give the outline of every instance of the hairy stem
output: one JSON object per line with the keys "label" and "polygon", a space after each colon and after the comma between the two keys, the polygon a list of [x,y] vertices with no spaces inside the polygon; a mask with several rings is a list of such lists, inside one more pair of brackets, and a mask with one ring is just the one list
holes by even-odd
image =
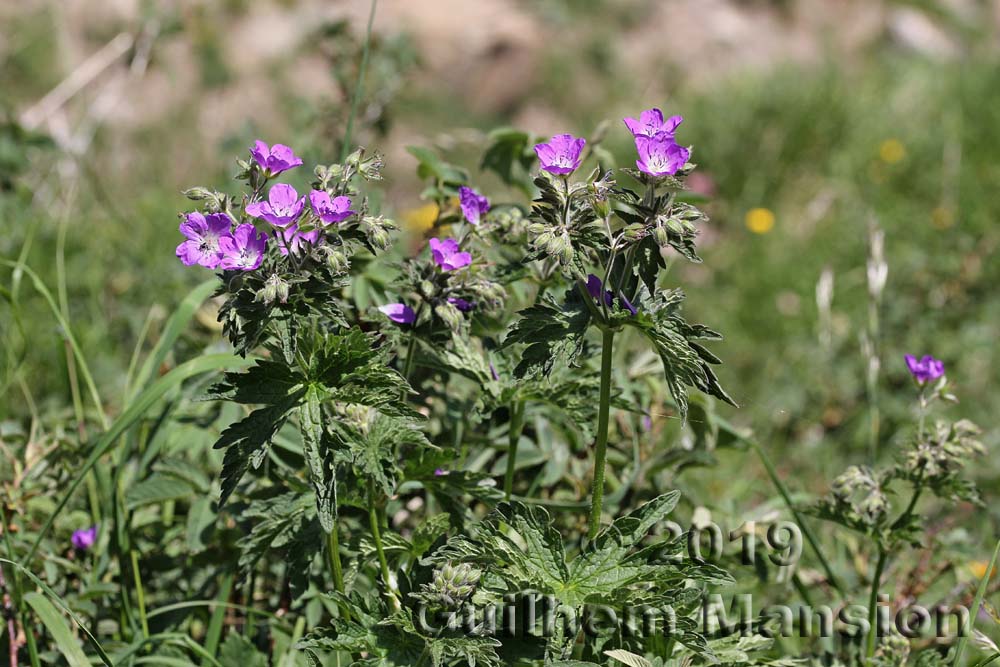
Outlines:
{"label": "hairy stem", "polygon": [[[339,550],[339,542],[338,527],[335,522],[332,530],[327,536],[327,560],[334,582],[335,590],[342,595],[345,594],[345,590],[342,567]],[[350,613],[348,607],[341,603],[338,607],[343,618],[350,619]]]}
{"label": "hairy stem", "polygon": [[517,451],[520,438],[524,424],[524,416],[525,406],[524,401],[514,401],[511,407],[511,416],[509,428],[509,442],[508,446],[506,471],[504,483],[505,500],[509,501],[511,497],[513,481],[515,471]]}
{"label": "hairy stem", "polygon": [[595,459],[595,470],[592,491],[592,500],[588,532],[588,539],[594,539],[599,532],[602,509],[610,406],[610,393],[611,387],[614,331],[606,328],[603,333],[602,352],[601,379],[599,401],[598,426]]}
{"label": "hairy stem", "polygon": [[869,609],[868,620],[870,625],[866,648],[866,658],[870,661],[875,651],[877,636],[877,608],[879,584],[885,567],[888,555],[888,551],[884,548],[880,546],[875,570],[872,581],[869,602]]}
{"label": "hairy stem", "polygon": [[368,506],[370,528],[375,545],[385,592],[391,608],[395,612],[401,609],[399,598],[389,571],[387,560],[385,556],[381,535],[379,516],[375,501],[374,483],[370,480],[368,484],[369,500]]}

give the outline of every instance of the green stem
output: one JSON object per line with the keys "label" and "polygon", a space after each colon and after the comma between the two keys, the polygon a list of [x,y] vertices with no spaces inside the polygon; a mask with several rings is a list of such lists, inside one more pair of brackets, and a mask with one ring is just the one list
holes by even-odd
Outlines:
{"label": "green stem", "polygon": [[376,10],[377,0],[372,0],[370,10],[362,53],[362,58],[359,69],[357,82],[352,97],[350,112],[347,120],[341,154],[341,162],[345,162],[350,150],[350,146],[354,121],[363,91],[365,75],[369,58],[369,54],[372,32],[372,28]]}
{"label": "green stem", "polygon": [[[344,596],[345,592],[342,565],[340,557],[338,527],[335,523],[332,530],[327,536],[327,560],[334,582],[335,590]],[[341,615],[346,619],[350,619],[350,613],[348,608],[344,604],[339,604]]]}
{"label": "green stem", "polygon": [[525,405],[524,401],[515,401],[511,407],[511,416],[509,428],[509,441],[507,455],[507,462],[504,486],[505,500],[510,501],[516,464],[516,459],[518,447],[524,424],[524,417]]}
{"label": "green stem", "polygon": [[143,634],[143,638],[148,640],[150,635],[147,618],[145,600],[144,590],[141,577],[139,572],[138,559],[136,550],[130,548],[130,557],[133,574],[134,584],[136,588],[136,593],[139,615]]}
{"label": "green stem", "polygon": [[741,437],[741,439],[752,447],[762,462],[770,479],[785,503],[819,561],[831,586],[842,594],[844,590],[841,586],[823,552],[820,548],[818,540],[811,528],[794,504],[787,488],[780,478],[773,464],[759,443],[749,438]]}
{"label": "green stem", "polygon": [[592,540],[597,536],[600,526],[603,498],[610,405],[610,394],[612,378],[612,367],[614,331],[606,328],[603,332],[602,351],[601,380],[599,402],[598,426],[595,457],[595,470],[592,491],[592,500],[588,533],[588,538]]}
{"label": "green stem", "polygon": [[870,627],[867,639],[866,658],[870,661],[875,651],[877,636],[877,613],[878,591],[880,582],[886,563],[888,554],[887,550],[880,546],[878,558],[871,586],[871,590],[869,598],[869,613],[868,618]]}
{"label": "green stem", "polygon": [[400,601],[391,577],[381,537],[379,516],[375,502],[374,484],[369,480],[368,487],[368,507],[370,528],[375,545],[385,592],[393,612],[398,612],[401,608]]}

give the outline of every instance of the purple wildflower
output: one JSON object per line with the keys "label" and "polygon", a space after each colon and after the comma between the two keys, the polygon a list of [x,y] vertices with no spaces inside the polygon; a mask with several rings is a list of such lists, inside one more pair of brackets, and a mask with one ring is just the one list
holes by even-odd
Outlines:
{"label": "purple wildflower", "polygon": [[641,423],[641,427],[644,432],[648,432],[652,431],[653,427],[653,423],[652,419],[650,415],[647,414],[642,416]]}
{"label": "purple wildflower", "polygon": [[434,476],[439,477],[448,475],[449,473],[450,472],[445,469],[441,468],[436,468],[434,472]]}
{"label": "purple wildflower", "polygon": [[495,366],[492,361],[488,363],[492,378],[495,382],[500,380],[500,376]]}
{"label": "purple wildflower", "polygon": [[326,191],[314,190],[310,194],[310,201],[314,212],[323,222],[328,224],[341,222],[356,212],[350,209],[351,201],[349,197],[345,196],[339,196],[332,199]]}
{"label": "purple wildflower", "polygon": [[633,316],[637,314],[637,310],[633,304],[622,294],[619,298],[619,302],[622,307],[630,312]]}
{"label": "purple wildflower", "polygon": [[392,303],[379,307],[379,310],[387,316],[391,320],[400,324],[413,324],[416,319],[416,315],[413,309],[402,303]]}
{"label": "purple wildflower", "polygon": [[642,135],[636,137],[635,142],[639,157],[636,163],[640,171],[650,175],[658,177],[676,174],[686,163],[690,155],[690,150],[677,144],[672,137],[663,134],[653,137],[649,137]]}
{"label": "purple wildflower", "polygon": [[634,137],[644,136],[653,137],[662,134],[673,137],[675,130],[683,122],[683,117],[678,115],[673,116],[665,120],[661,110],[657,108],[642,111],[638,120],[628,117],[623,119],[625,124]]}
{"label": "purple wildflower", "polygon": [[294,224],[286,228],[277,230],[276,235],[281,235],[281,239],[284,243],[279,243],[279,250],[282,255],[287,255],[290,251],[297,256],[305,244],[314,245],[319,241],[321,230],[315,229],[312,231],[303,233],[298,231],[298,225]]}
{"label": "purple wildflower", "polygon": [[271,187],[268,194],[268,201],[261,201],[247,205],[245,211],[250,216],[263,219],[278,227],[284,227],[296,221],[303,210],[305,197],[299,198],[297,191],[290,185],[278,183]]}
{"label": "purple wildflower", "polygon": [[449,304],[455,306],[459,311],[466,312],[473,310],[474,304],[462,298],[458,297],[449,297],[447,300]]}
{"label": "purple wildflower", "polygon": [[581,152],[586,143],[584,138],[576,138],[570,134],[554,135],[549,142],[535,145],[534,149],[537,155],[542,169],[553,174],[568,175],[577,169],[581,163]]}
{"label": "purple wildflower", "polygon": [[600,300],[603,291],[604,297],[604,303],[609,306],[613,303],[613,293],[609,290],[604,292],[602,280],[594,274],[588,274],[587,283],[587,290],[591,297],[596,300]]}
{"label": "purple wildflower", "polygon": [[490,210],[490,204],[488,199],[473,189],[462,185],[459,189],[459,195],[461,210],[466,220],[473,225],[478,225],[484,215]]}
{"label": "purple wildflower", "polygon": [[79,551],[86,551],[93,547],[97,538],[97,526],[95,525],[88,528],[75,530],[72,535],[71,540],[72,546]]}
{"label": "purple wildflower", "polygon": [[253,224],[244,224],[237,227],[232,235],[223,237],[220,241],[220,247],[224,256],[219,265],[222,269],[240,270],[256,270],[262,262],[266,246],[266,237],[262,232],[259,237]]}
{"label": "purple wildflower", "polygon": [[[597,301],[601,298],[602,292],[605,305],[611,307],[614,301],[614,294],[609,290],[604,290],[602,280],[593,274],[588,274],[586,289],[589,295]],[[621,295],[618,299],[619,305],[624,309],[629,311],[631,315],[637,315],[637,310],[625,296]]]}
{"label": "purple wildflower", "polygon": [[930,355],[925,355],[919,360],[912,355],[906,354],[904,358],[910,372],[919,384],[923,384],[937,379],[944,375],[945,371],[943,361],[936,359]]}
{"label": "purple wildflower", "polygon": [[449,238],[442,240],[435,238],[431,238],[429,242],[433,259],[443,271],[450,271],[463,268],[471,264],[471,256],[469,252],[460,252],[458,243],[455,239]]}
{"label": "purple wildflower", "polygon": [[188,239],[177,246],[176,254],[186,266],[196,264],[212,269],[218,266],[222,258],[222,254],[220,250],[220,239],[230,235],[231,221],[227,214],[221,213],[210,214],[206,216],[199,212],[187,213],[185,221],[180,224],[180,231]]}
{"label": "purple wildflower", "polygon": [[261,140],[256,140],[254,145],[250,149],[250,153],[259,166],[271,177],[303,164],[303,160],[295,156],[291,148],[282,144],[275,144],[270,147]]}

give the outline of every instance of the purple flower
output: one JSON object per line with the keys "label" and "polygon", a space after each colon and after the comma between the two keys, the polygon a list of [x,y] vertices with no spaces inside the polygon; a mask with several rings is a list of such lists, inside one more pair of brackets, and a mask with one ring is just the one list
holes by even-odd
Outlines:
{"label": "purple flower", "polygon": [[458,297],[449,297],[447,300],[449,304],[455,306],[459,311],[466,312],[473,310],[474,304],[462,298]]}
{"label": "purple flower", "polygon": [[440,477],[441,476],[445,476],[449,474],[449,473],[450,472],[445,469],[441,468],[437,468],[434,472],[434,476]]}
{"label": "purple flower", "polygon": [[402,303],[392,303],[379,307],[379,310],[387,316],[391,320],[400,324],[413,324],[416,319],[416,315],[412,308]]}
{"label": "purple flower", "polygon": [[683,117],[678,115],[671,117],[665,121],[661,110],[657,108],[642,111],[638,120],[627,116],[623,121],[634,137],[644,136],[653,137],[662,134],[673,137],[675,130],[683,122]]}
{"label": "purple flower", "polygon": [[622,307],[630,312],[633,316],[637,314],[637,310],[635,307],[623,294],[619,298],[619,302]]}
{"label": "purple flower", "polygon": [[644,432],[650,432],[653,427],[653,423],[652,419],[650,415],[647,414],[642,416],[641,423],[641,427]]}
{"label": "purple flower", "polygon": [[71,540],[72,546],[79,551],[85,551],[90,549],[95,544],[97,537],[97,526],[95,525],[88,528],[75,530],[72,535]]}
{"label": "purple flower", "polygon": [[690,150],[677,144],[671,136],[661,134],[654,137],[649,137],[642,135],[636,137],[635,142],[639,157],[636,163],[640,171],[650,175],[658,177],[676,174],[686,163],[690,155]]}
{"label": "purple flower", "polygon": [[611,306],[613,301],[613,293],[609,290],[604,292],[602,280],[593,274],[588,274],[587,283],[587,290],[591,297],[596,300],[600,299],[603,291],[604,297],[604,301],[606,305]]}
{"label": "purple flower", "polygon": [[206,216],[198,212],[187,213],[185,221],[180,224],[180,231],[187,239],[177,247],[176,254],[185,265],[199,264],[210,269],[217,268],[222,258],[222,254],[220,250],[220,239],[230,235],[231,221],[227,214],[221,213],[210,214]]}
{"label": "purple flower", "polygon": [[488,199],[473,189],[462,185],[459,189],[459,195],[461,210],[466,220],[473,225],[478,225],[482,218],[490,209],[490,204]]}
{"label": "purple flower", "polygon": [[332,199],[326,191],[314,190],[309,195],[311,204],[315,213],[323,222],[328,224],[341,222],[356,212],[350,209],[351,201],[349,197],[345,196],[339,196]]}
{"label": "purple flower", "polygon": [[492,378],[495,382],[500,380],[500,376],[495,366],[492,361],[488,363]]}
{"label": "purple flower", "polygon": [[297,192],[292,186],[278,183],[270,188],[267,202],[261,201],[247,205],[245,211],[250,216],[263,219],[278,227],[284,227],[296,221],[303,209],[305,197],[299,198]]}
{"label": "purple flower", "polygon": [[584,138],[576,138],[570,134],[554,135],[549,142],[535,145],[534,149],[537,155],[542,169],[554,174],[565,175],[569,174],[576,170],[581,164],[581,152],[586,143]]}
{"label": "purple flower", "polygon": [[290,251],[294,254],[298,255],[303,246],[307,244],[314,245],[319,241],[321,230],[317,229],[304,233],[298,231],[298,225],[294,224],[286,228],[276,230],[276,236],[280,234],[283,243],[279,243],[279,250],[282,255],[287,255]]}
{"label": "purple flower", "polygon": [[908,369],[918,383],[923,384],[937,379],[944,375],[945,371],[943,362],[930,355],[925,355],[919,360],[912,355],[908,354],[904,356]]}
{"label": "purple flower", "polygon": [[443,271],[450,271],[463,268],[471,264],[471,255],[467,252],[460,252],[458,243],[455,239],[449,238],[442,240],[435,238],[431,238],[429,242],[433,259]]}
{"label": "purple flower", "polygon": [[224,237],[219,241],[223,256],[219,266],[224,269],[237,270],[256,270],[262,262],[266,246],[266,236],[262,233],[258,236],[255,227],[251,224],[244,224],[237,227],[232,235]]}
{"label": "purple flower", "polygon": [[[593,274],[588,274],[586,289],[589,295],[596,300],[600,299],[603,291],[604,304],[611,308],[614,301],[614,294],[609,290],[604,290],[602,280]],[[637,310],[625,296],[621,295],[618,299],[619,305],[624,309],[629,311],[631,315],[637,315]]]}
{"label": "purple flower", "polygon": [[274,176],[283,172],[303,164],[303,160],[295,156],[291,148],[282,144],[275,144],[269,148],[267,144],[260,140],[256,140],[254,145],[250,149],[250,153],[259,166],[270,176]]}

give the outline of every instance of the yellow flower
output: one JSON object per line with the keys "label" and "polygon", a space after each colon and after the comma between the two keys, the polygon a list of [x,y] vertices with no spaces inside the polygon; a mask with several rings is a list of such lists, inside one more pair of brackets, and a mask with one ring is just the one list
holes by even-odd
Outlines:
{"label": "yellow flower", "polygon": [[757,207],[750,210],[746,213],[745,220],[746,227],[752,232],[758,234],[765,234],[772,230],[775,223],[775,217],[773,212],[766,208]]}
{"label": "yellow flower", "polygon": [[439,210],[436,203],[432,202],[425,205],[405,211],[400,215],[403,221],[406,229],[412,232],[424,232],[432,227],[439,215]]}
{"label": "yellow flower", "polygon": [[940,206],[931,211],[931,220],[934,227],[940,230],[948,229],[953,226],[955,222],[953,212],[948,207]]}
{"label": "yellow flower", "polygon": [[[973,561],[968,565],[969,569],[977,580],[981,580],[986,575],[986,571],[989,563],[985,561]],[[995,567],[989,578],[991,578],[996,575],[996,568]]]}
{"label": "yellow flower", "polygon": [[893,138],[889,138],[881,142],[879,149],[879,156],[882,161],[888,164],[894,164],[903,160],[906,156],[906,149],[903,143],[897,139]]}

